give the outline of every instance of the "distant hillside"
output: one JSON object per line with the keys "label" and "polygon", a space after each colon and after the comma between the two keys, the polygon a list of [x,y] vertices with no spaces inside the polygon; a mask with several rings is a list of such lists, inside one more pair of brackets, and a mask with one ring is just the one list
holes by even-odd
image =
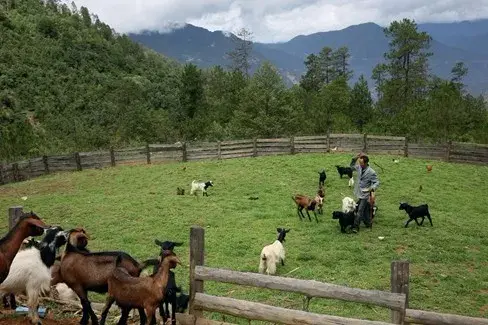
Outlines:
{"label": "distant hillside", "polygon": [[[287,76],[287,80],[297,82],[305,69],[303,62],[309,53],[317,53],[325,46],[336,48],[347,45],[351,54],[351,67],[354,72],[353,82],[362,74],[370,78],[372,70],[375,65],[383,61],[383,55],[388,49],[388,41],[384,35],[382,26],[372,23],[366,23],[348,27],[341,30],[302,35],[295,37],[288,42],[267,44],[263,43],[254,43],[254,67],[264,60],[268,60],[278,67],[283,76]],[[488,20],[481,21],[446,24],[419,24],[419,29],[427,31],[433,38],[431,49],[434,54],[430,61],[432,72],[442,77],[448,77],[452,66],[458,61],[464,61],[470,71],[466,81],[469,90],[477,94],[488,91]],[[167,34],[152,33],[136,34],[129,34],[132,39],[181,62],[193,62],[202,67],[217,65],[225,66],[229,63],[224,55],[234,47],[230,38],[221,32],[211,32],[203,28],[190,25],[184,27]]]}

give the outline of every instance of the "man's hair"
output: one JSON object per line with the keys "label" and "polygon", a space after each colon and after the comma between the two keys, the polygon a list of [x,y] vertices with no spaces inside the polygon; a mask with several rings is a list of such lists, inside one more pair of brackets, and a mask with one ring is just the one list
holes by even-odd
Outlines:
{"label": "man's hair", "polygon": [[369,165],[369,157],[366,155],[362,155],[358,158],[362,158],[365,164],[368,165]]}

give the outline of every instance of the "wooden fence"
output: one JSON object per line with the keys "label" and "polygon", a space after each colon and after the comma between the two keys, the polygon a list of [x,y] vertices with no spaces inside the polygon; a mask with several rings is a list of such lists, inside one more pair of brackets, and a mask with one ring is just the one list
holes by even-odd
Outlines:
{"label": "wooden fence", "polygon": [[[210,320],[203,317],[203,311],[210,311],[234,316],[251,320],[257,320],[283,324],[312,324],[316,325],[327,324],[358,325],[415,324],[442,325],[459,325],[463,324],[478,325],[488,325],[488,319],[471,317],[418,310],[408,308],[409,284],[409,261],[393,261],[391,265],[391,292],[359,289],[322,282],[284,277],[264,275],[257,273],[232,271],[204,266],[204,228],[197,226],[192,226],[190,232],[190,306],[188,315],[178,314],[178,321],[183,325],[208,325],[229,324],[223,322]],[[313,297],[322,298],[329,298],[380,306],[391,309],[391,322],[373,321],[341,317],[308,312],[306,307],[304,311],[272,306],[260,303],[225,297],[214,296],[204,293],[204,281],[213,281],[299,293],[304,295],[308,300]]]}
{"label": "wooden fence", "polygon": [[446,144],[411,143],[404,137],[400,137],[353,134],[329,134],[322,136],[306,136],[286,138],[266,139],[257,139],[196,143],[158,144],[149,144],[143,147],[104,151],[90,152],[78,152],[66,155],[45,156],[8,164],[0,164],[0,184],[22,181],[42,175],[60,171],[71,171],[105,167],[120,164],[147,163],[147,164],[170,161],[189,161],[207,159],[222,159],[304,153],[314,153],[353,152],[364,151],[368,153],[398,155],[406,157],[414,157],[430,159],[438,159],[451,162],[462,162],[484,164],[488,163],[488,145],[468,143],[450,142]]}

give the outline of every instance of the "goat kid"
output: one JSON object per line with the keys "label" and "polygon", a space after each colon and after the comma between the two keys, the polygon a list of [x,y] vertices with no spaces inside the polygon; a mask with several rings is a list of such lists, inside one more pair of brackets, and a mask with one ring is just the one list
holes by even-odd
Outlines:
{"label": "goat kid", "polygon": [[340,176],[341,179],[343,175],[347,175],[350,179],[353,177],[353,169],[350,167],[344,167],[337,165],[335,166]]}
{"label": "goat kid", "polygon": [[170,268],[175,268],[177,264],[182,264],[174,253],[169,252],[162,260],[156,273],[147,277],[135,277],[130,275],[125,268],[119,266],[123,257],[118,257],[116,261],[116,266],[108,280],[108,294],[115,301],[122,311],[121,319],[119,320],[119,324],[127,324],[127,320],[130,309],[135,308],[143,308],[148,318],[149,324],[155,323],[155,311],[164,297],[169,277],[169,272]]}
{"label": "goat kid", "polygon": [[207,191],[208,187],[213,186],[213,181],[201,182],[194,180],[193,180],[191,184],[191,188],[190,195],[197,195],[197,194],[198,191],[202,191],[202,196],[208,196],[208,195]]}
{"label": "goat kid", "polygon": [[[406,222],[404,227],[407,228],[409,223],[413,220],[418,224],[416,225],[422,226],[425,219],[425,217],[427,217],[431,225],[432,226],[433,226],[431,216],[427,204],[425,204],[417,206],[412,206],[407,203],[403,202],[404,203],[400,203],[399,210],[405,210],[409,217],[409,220]],[[422,217],[422,221],[419,223],[417,219]]]}
{"label": "goat kid", "polygon": [[341,211],[333,211],[332,215],[332,219],[338,219],[341,229],[341,233],[346,233],[346,230],[349,226],[352,227],[354,223],[355,215],[355,211],[350,211],[346,213],[345,213]]}
{"label": "goat kid", "polygon": [[276,273],[276,264],[280,262],[284,267],[285,255],[285,249],[283,245],[286,234],[292,229],[277,228],[278,236],[276,240],[272,244],[264,246],[261,252],[260,256],[259,273],[273,275]]}
{"label": "goat kid", "polygon": [[[0,286],[0,296],[9,293],[21,294],[26,292],[28,299],[27,304],[29,308],[28,315],[32,324],[41,324],[38,312],[39,298],[41,295],[45,295],[50,291],[51,273],[51,268],[55,261],[57,250],[67,242],[67,233],[60,227],[55,227],[47,230],[44,238],[38,245],[34,245],[19,252],[15,257],[12,263],[8,276]],[[15,300],[11,301],[11,307],[15,306]]]}
{"label": "goat kid", "polygon": [[303,213],[304,208],[306,212],[310,222],[311,221],[312,221],[310,216],[309,211],[312,211],[314,214],[316,222],[318,223],[318,219],[315,211],[317,207],[318,201],[315,199],[311,199],[307,196],[306,195],[296,194],[296,195],[292,197],[297,207],[297,214],[300,220],[305,219],[305,217]]}
{"label": "goat kid", "polygon": [[323,169],[319,172],[319,187],[323,187],[325,186],[326,174],[325,169]]}

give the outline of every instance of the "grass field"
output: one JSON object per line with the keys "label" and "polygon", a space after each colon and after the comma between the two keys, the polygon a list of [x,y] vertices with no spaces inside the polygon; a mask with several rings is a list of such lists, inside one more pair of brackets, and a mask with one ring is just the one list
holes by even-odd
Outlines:
{"label": "grass field", "polygon": [[[372,166],[378,173],[381,184],[377,194],[378,211],[372,232],[362,227],[359,234],[341,234],[337,220],[332,220],[331,213],[341,208],[342,193],[353,196],[347,185],[347,177],[340,179],[335,169],[335,164],[348,165],[351,156],[340,154],[308,154],[304,155],[236,159],[230,160],[131,166],[50,175],[20,183],[0,186],[0,209],[5,216],[0,224],[2,234],[7,232],[7,211],[10,206],[21,205],[37,213],[50,224],[59,224],[66,229],[78,226],[84,226],[92,237],[89,243],[90,250],[125,250],[139,260],[156,256],[158,248],[153,242],[155,238],[183,241],[185,246],[175,249],[185,262],[189,260],[189,232],[192,225],[205,226],[205,265],[242,271],[257,272],[261,247],[276,240],[276,227],[291,227],[285,243],[287,257],[285,267],[278,267],[278,275],[315,280],[365,289],[390,290],[390,264],[393,260],[406,259],[410,261],[410,308],[482,317],[488,316],[488,211],[486,204],[488,167],[453,164],[417,159],[401,159],[400,163],[394,164],[391,156],[370,155],[370,159],[383,167]],[[273,305],[301,309],[302,295],[207,282],[204,289],[207,293],[267,303]],[[310,311],[357,318],[389,320],[389,309],[325,299],[311,299]],[[324,215],[320,216],[320,223],[299,221],[291,194],[299,192],[314,196],[320,168],[326,168],[327,173]],[[413,205],[428,203],[431,211],[434,227],[427,222],[420,228],[413,222],[405,229],[406,213],[398,209],[399,201],[407,201]],[[209,189],[209,197],[176,196],[176,186],[184,187],[188,195],[192,179],[213,180],[215,186]],[[176,268],[177,280],[188,292],[188,269]],[[433,172],[426,173],[426,163],[433,163]],[[228,316],[226,321],[248,323]],[[259,200],[249,200],[249,196],[258,196]],[[284,275],[297,268],[291,275]]]}

